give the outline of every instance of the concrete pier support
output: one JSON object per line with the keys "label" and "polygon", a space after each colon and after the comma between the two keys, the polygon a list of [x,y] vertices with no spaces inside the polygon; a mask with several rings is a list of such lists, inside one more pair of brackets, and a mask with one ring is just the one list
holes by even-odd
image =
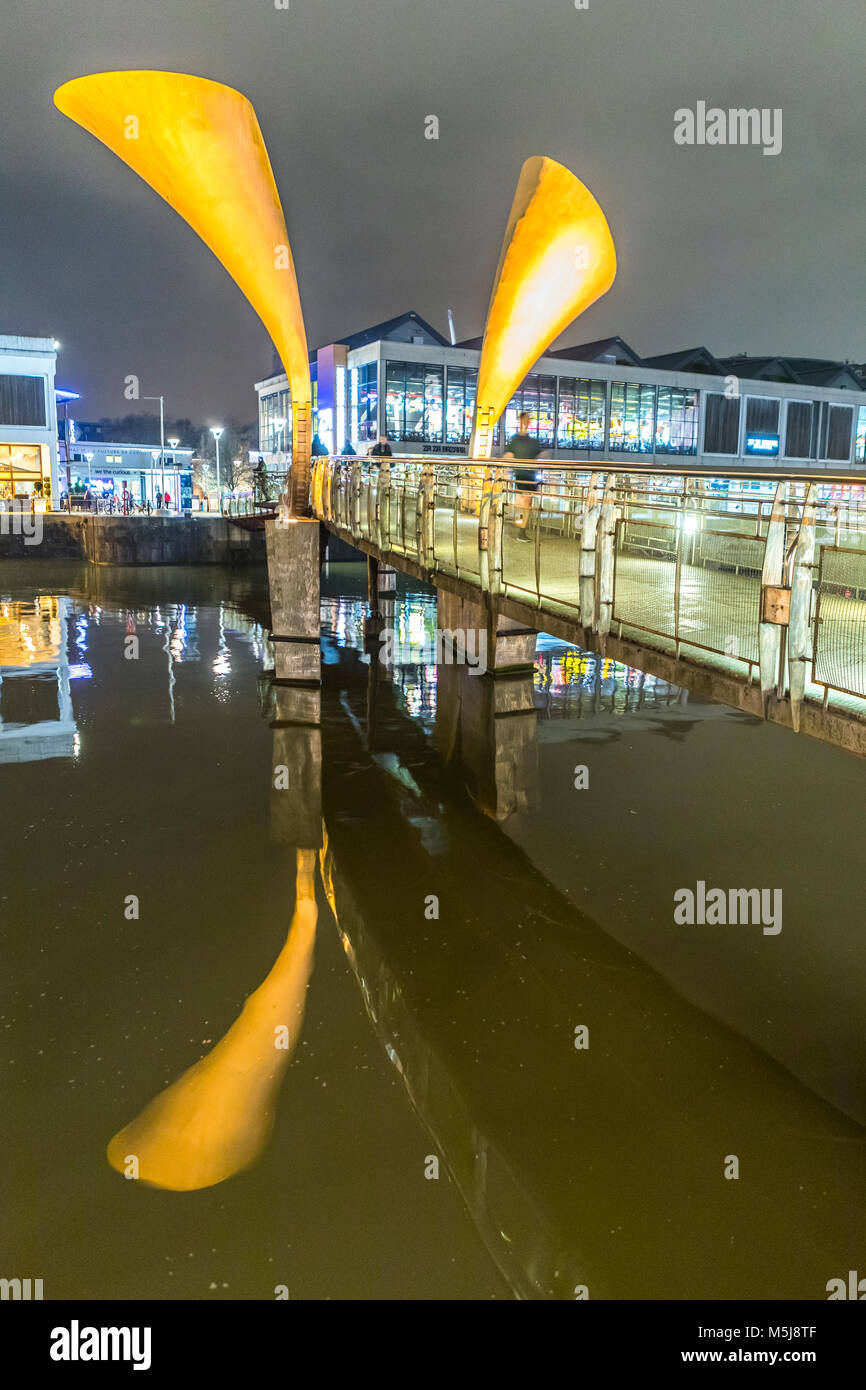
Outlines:
{"label": "concrete pier support", "polygon": [[321,680],[320,627],[320,528],[317,520],[297,519],[281,527],[274,521],[266,524],[267,556],[271,601],[276,682],[285,684],[317,687]]}
{"label": "concrete pier support", "polygon": [[464,638],[466,647],[477,653],[487,652],[482,666],[496,676],[530,671],[534,663],[537,633],[514,620],[491,611],[484,605],[440,589],[437,594],[437,625],[442,632],[460,633],[475,632],[480,635],[474,646]]}

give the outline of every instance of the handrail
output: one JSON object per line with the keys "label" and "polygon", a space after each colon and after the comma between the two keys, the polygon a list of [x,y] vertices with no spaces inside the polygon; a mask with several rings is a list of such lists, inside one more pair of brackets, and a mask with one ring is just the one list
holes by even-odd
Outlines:
{"label": "handrail", "polygon": [[761,481],[774,485],[780,481],[803,481],[843,483],[866,486],[866,463],[854,469],[838,472],[823,468],[758,469],[741,465],[727,466],[721,458],[719,464],[686,465],[662,464],[658,462],[614,461],[596,455],[583,460],[557,460],[545,459],[529,460],[487,459],[447,455],[423,454],[419,455],[394,455],[383,458],[366,455],[341,455],[319,456],[322,463],[361,463],[377,466],[385,463],[393,467],[410,464],[420,467],[471,467],[481,469],[492,467],[528,467],[559,472],[632,474],[636,476],[738,478]]}
{"label": "handrail", "polygon": [[[523,492],[512,473],[529,462],[412,456],[378,458],[340,455],[315,458],[312,477],[313,513],[348,539],[412,561],[425,573],[455,576],[492,598],[503,598],[574,623],[604,647],[609,635],[710,665],[760,681],[765,711],[771,698],[790,700],[795,728],[803,702],[828,702],[831,693],[859,702],[866,713],[866,474],[668,467],[540,462],[538,486]],[[789,681],[789,661],[795,661],[796,682]]]}

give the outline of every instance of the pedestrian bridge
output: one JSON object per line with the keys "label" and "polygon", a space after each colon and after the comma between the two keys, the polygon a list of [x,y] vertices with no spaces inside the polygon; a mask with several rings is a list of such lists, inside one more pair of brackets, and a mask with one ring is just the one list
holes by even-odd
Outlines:
{"label": "pedestrian bridge", "polygon": [[327,458],[314,460],[311,493],[313,513],[333,532],[379,561],[430,583],[478,608],[481,623],[502,616],[535,631],[545,630],[756,714],[866,754],[866,478],[816,473],[711,475],[707,470],[639,470],[554,462],[539,467],[539,490],[521,499],[508,468],[487,460]]}

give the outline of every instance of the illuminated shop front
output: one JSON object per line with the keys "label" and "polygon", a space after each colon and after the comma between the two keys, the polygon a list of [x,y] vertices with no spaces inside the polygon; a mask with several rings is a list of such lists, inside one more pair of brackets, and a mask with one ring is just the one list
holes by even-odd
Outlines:
{"label": "illuminated shop front", "polygon": [[[524,413],[529,417],[529,434],[541,444],[544,458],[598,463],[605,459],[641,467],[682,458],[695,464],[738,461],[746,466],[782,467],[785,460],[829,468],[863,463],[866,449],[866,382],[851,364],[804,359],[716,358],[705,348],[641,359],[622,339],[614,338],[549,352],[537,362],[508,403],[494,430],[494,456],[501,454]],[[381,432],[387,436],[394,456],[467,456],[475,407],[481,339],[452,344],[414,312],[350,336],[311,355],[311,371],[321,407],[314,422],[328,451],[367,454]],[[291,443],[291,406],[285,374],[258,383],[261,450],[270,466],[284,465]]]}
{"label": "illuminated shop front", "polygon": [[0,499],[42,497],[48,502],[51,494],[51,476],[50,451],[47,446],[18,444],[0,444]]}
{"label": "illuminated shop front", "polygon": [[70,419],[67,423],[67,433],[75,440],[69,444],[68,470],[73,504],[87,494],[99,500],[122,499],[125,488],[135,504],[156,507],[158,497],[168,495],[170,508],[177,511],[189,511],[192,504],[192,449],[166,448],[162,459],[159,448],[137,444],[120,444],[98,440],[89,440],[78,437],[86,429]]}

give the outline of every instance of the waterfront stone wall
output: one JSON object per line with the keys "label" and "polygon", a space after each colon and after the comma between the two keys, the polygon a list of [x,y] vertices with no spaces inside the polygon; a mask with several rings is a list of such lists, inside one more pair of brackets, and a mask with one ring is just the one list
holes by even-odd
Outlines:
{"label": "waterfront stone wall", "polygon": [[[10,516],[5,518],[9,525],[0,528],[0,558],[37,560],[84,559],[95,565],[152,565],[265,564],[265,532],[248,530],[219,516],[172,517],[162,516],[133,517],[48,513],[41,517],[41,538],[34,544],[35,536],[17,533]],[[29,528],[35,518],[27,518]]]}

